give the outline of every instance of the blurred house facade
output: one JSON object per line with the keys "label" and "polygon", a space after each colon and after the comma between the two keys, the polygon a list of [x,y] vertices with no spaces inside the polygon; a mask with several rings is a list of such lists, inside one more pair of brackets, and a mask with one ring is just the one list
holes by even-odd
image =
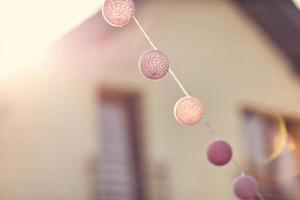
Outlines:
{"label": "blurred house facade", "polygon": [[[143,125],[142,131],[145,151],[144,161],[147,166],[166,166],[171,200],[220,199],[235,199],[232,193],[231,183],[238,171],[231,165],[221,168],[212,167],[205,158],[205,147],[213,138],[202,124],[191,127],[182,127],[175,122],[173,115],[173,104],[183,95],[169,75],[159,82],[151,82],[141,76],[137,67],[139,56],[150,47],[133,23],[122,29],[109,28],[98,13],[51,46],[51,53],[29,68],[20,71],[2,81],[0,86],[1,104],[3,109],[0,126],[1,137],[0,144],[0,200],[63,200],[67,199],[78,200],[92,199],[95,188],[90,165],[100,152],[101,129],[99,121],[99,108],[101,111],[101,100],[96,98],[102,88],[114,88],[118,90],[138,93],[141,97],[141,117]],[[173,69],[190,93],[202,100],[205,106],[205,114],[217,132],[232,143],[238,160],[244,161],[239,138],[241,120],[240,111],[243,105],[247,104],[293,116],[300,116],[300,86],[299,81],[289,68],[290,62],[267,37],[233,2],[213,0],[206,1],[148,1],[138,6],[137,16],[157,46],[169,56]],[[150,176],[145,178],[150,181]]]}

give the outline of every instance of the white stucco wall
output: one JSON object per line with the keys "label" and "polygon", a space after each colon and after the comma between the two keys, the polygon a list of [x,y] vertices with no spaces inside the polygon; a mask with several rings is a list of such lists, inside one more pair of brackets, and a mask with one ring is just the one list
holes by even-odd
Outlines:
{"label": "white stucco wall", "polygon": [[[239,108],[244,103],[250,103],[266,109],[275,109],[294,115],[300,116],[300,84],[291,73],[287,61],[257,27],[252,24],[237,8],[226,1],[211,0],[213,1],[150,1],[137,12],[137,16],[159,48],[169,56],[175,72],[191,94],[202,100],[205,106],[206,115],[218,133],[232,142],[235,150],[239,153]],[[42,66],[30,68],[2,81],[1,86],[1,102],[9,108],[6,116],[0,123],[1,138],[0,143],[0,198],[6,200],[62,199],[83,200],[88,199],[90,195],[89,180],[86,174],[85,165],[94,154],[97,143],[97,130],[94,125],[96,106],[92,93],[94,89],[88,81],[69,75],[65,69]],[[105,48],[105,57],[96,60],[96,55],[103,50],[102,44],[92,43],[86,46],[90,51],[81,51],[87,62],[79,63],[84,68],[99,66],[98,72],[101,77],[97,86],[102,84],[111,85],[128,90],[137,90],[143,94],[144,104],[145,133],[149,162],[166,162],[170,167],[172,188],[174,200],[217,199],[234,199],[231,189],[231,182],[236,172],[232,165],[222,168],[212,167],[205,159],[205,147],[212,138],[203,124],[191,127],[183,127],[176,124],[173,115],[173,106],[182,93],[170,76],[158,82],[149,81],[140,76],[136,65],[140,54],[149,47],[133,23]]]}
{"label": "white stucco wall", "polygon": [[[217,132],[233,144],[237,160],[242,160],[239,134],[241,130],[241,123],[240,112],[245,104],[275,112],[279,112],[298,117],[300,113],[300,87],[299,82],[290,70],[288,61],[258,27],[243,14],[238,8],[227,1],[219,1],[203,1],[165,2],[157,1],[149,3],[136,13],[140,20],[157,46],[168,55],[173,65],[173,69],[191,94],[201,99],[205,106],[206,115]],[[126,83],[135,88],[148,87],[144,91],[146,101],[145,106],[147,124],[147,135],[150,159],[156,162],[165,162],[170,166],[173,196],[175,200],[214,199],[235,199],[232,193],[231,183],[237,173],[236,168],[232,165],[221,168],[212,167],[205,159],[205,147],[213,138],[203,124],[192,127],[183,127],[176,124],[173,115],[173,105],[183,94],[170,76],[158,82],[154,82],[143,79],[135,67],[139,54],[133,49],[133,55],[127,57],[130,66],[124,70],[116,67],[118,72],[113,73],[114,81],[108,80],[106,82],[122,82],[122,87]],[[141,52],[149,47],[140,44],[143,39],[138,30],[131,28],[132,42],[137,45]],[[134,82],[138,82],[138,86],[134,86]]]}

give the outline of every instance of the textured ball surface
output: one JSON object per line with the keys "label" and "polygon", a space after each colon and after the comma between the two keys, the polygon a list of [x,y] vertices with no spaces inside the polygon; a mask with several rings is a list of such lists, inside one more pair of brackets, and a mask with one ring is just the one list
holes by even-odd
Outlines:
{"label": "textured ball surface", "polygon": [[236,196],[242,200],[251,200],[256,197],[258,187],[257,184],[256,180],[253,177],[249,176],[241,176],[235,179],[233,187],[234,187],[234,192]]}
{"label": "textured ball surface", "polygon": [[163,53],[157,50],[149,50],[142,55],[139,61],[139,68],[142,74],[146,77],[153,80],[161,79],[162,78],[168,73],[169,69],[169,61],[166,55]]}
{"label": "textured ball surface", "polygon": [[105,0],[104,5],[103,3],[102,13],[103,17],[108,24],[115,27],[121,27],[126,25],[130,23],[135,13],[135,6],[133,0]]}
{"label": "textured ball surface", "polygon": [[193,125],[199,122],[201,119],[203,115],[203,106],[201,102],[196,98],[192,97],[184,97],[180,99],[179,99],[175,105],[174,110],[174,114],[177,121],[179,123],[183,125]]}
{"label": "textured ball surface", "polygon": [[232,157],[232,149],[230,144],[225,141],[221,140],[217,140],[209,144],[209,145],[207,149],[207,157],[209,161],[213,164],[217,166],[223,166],[227,164],[231,161]]}

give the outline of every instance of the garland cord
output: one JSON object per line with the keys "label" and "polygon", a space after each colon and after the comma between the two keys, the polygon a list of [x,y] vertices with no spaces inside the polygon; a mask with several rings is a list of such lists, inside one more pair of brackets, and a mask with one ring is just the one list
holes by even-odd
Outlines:
{"label": "garland cord", "polygon": [[[139,29],[143,34],[146,39],[154,50],[158,50],[158,49],[150,38],[149,36],[141,25],[140,23],[134,15],[133,18]],[[184,94],[188,97],[190,97],[190,95],[189,94],[175,74],[172,69],[169,69],[171,75],[181,89]],[[210,124],[206,118],[203,119],[205,125],[210,131],[211,134],[217,138],[217,135],[215,131]],[[233,165],[240,171],[241,171],[241,174],[245,174],[244,171],[235,159],[233,157],[232,161]],[[263,196],[259,191],[257,194],[257,197],[261,200],[265,200]]]}

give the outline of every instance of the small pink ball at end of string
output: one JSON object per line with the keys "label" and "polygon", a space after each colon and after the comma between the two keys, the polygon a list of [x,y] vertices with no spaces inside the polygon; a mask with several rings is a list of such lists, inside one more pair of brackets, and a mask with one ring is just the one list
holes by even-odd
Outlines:
{"label": "small pink ball at end of string", "polygon": [[140,57],[139,64],[139,68],[141,73],[147,78],[153,80],[157,80],[162,78],[168,73],[170,65],[169,62],[168,58],[165,54],[158,50],[148,50]]}
{"label": "small pink ball at end of string", "polygon": [[174,107],[174,114],[176,119],[179,124],[184,125],[193,125],[197,123],[202,119],[203,115],[203,106],[201,102],[201,101],[196,98],[186,96],[188,97],[183,97],[177,101],[177,102]]}
{"label": "small pink ball at end of string", "polygon": [[231,161],[232,157],[232,150],[231,145],[227,142],[223,140],[216,140],[209,144],[209,145],[207,149],[207,157],[210,162],[214,165],[219,166],[223,166],[227,164]]}
{"label": "small pink ball at end of string", "polygon": [[102,11],[102,15],[106,22],[112,26],[115,27],[122,27],[130,23],[132,20],[135,14],[135,6],[133,0],[105,0],[103,6]]}
{"label": "small pink ball at end of string", "polygon": [[244,200],[250,200],[256,197],[258,191],[258,187],[257,182],[253,177],[245,175],[241,175],[241,176],[236,178],[233,184],[233,189],[235,194],[239,199]]}

